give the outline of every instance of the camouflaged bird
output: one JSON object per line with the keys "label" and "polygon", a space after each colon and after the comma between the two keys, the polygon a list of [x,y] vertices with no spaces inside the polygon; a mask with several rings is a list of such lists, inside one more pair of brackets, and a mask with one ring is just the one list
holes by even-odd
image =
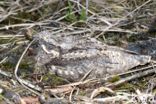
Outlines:
{"label": "camouflaged bird", "polygon": [[37,64],[36,62],[36,67],[39,67],[44,66],[51,72],[61,77],[71,81],[75,81],[81,79],[85,74],[91,70],[92,70],[90,77],[105,77],[106,75],[110,75],[120,73],[127,71],[127,70],[139,65],[143,65],[150,62],[151,58],[150,56],[140,55],[118,47],[113,46],[109,46],[101,42],[94,38],[92,38],[86,35],[54,35],[48,31],[44,31],[36,35],[35,36],[36,41],[37,40],[39,45],[38,52],[35,58],[36,58]]}

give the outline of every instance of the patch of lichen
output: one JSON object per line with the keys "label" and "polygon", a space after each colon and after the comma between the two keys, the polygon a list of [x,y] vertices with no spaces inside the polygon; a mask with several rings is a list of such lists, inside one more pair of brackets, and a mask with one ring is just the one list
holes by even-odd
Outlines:
{"label": "patch of lichen", "polygon": [[53,87],[58,86],[56,85],[60,85],[64,83],[64,80],[61,78],[53,74],[49,73],[48,72],[45,76],[44,74],[42,81]]}

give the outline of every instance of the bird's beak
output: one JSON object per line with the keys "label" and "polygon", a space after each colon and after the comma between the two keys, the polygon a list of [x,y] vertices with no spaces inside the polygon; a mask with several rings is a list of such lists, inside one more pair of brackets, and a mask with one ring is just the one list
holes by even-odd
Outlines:
{"label": "bird's beak", "polygon": [[54,58],[59,57],[60,54],[58,54],[60,53],[54,50],[48,50],[45,45],[42,44],[41,46],[44,51],[48,54],[52,54]]}

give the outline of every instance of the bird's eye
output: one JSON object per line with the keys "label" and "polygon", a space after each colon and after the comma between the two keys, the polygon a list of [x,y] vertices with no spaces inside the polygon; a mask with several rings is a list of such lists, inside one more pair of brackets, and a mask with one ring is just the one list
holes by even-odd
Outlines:
{"label": "bird's eye", "polygon": [[44,40],[46,41],[48,38],[47,37],[43,37]]}

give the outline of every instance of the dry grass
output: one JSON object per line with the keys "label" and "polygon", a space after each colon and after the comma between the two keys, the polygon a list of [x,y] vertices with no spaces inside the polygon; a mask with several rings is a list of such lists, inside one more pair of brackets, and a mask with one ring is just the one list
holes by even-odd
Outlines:
{"label": "dry grass", "polygon": [[[1,68],[4,68],[3,64],[7,63],[11,53],[21,48],[31,40],[33,35],[39,32],[44,30],[48,30],[55,34],[87,34],[105,41],[106,42],[108,40],[107,35],[113,35],[113,37],[117,35],[123,35],[127,37],[136,35],[149,30],[149,28],[156,28],[156,27],[150,25],[156,16],[156,0],[88,0],[84,1],[78,0],[69,0],[70,4],[65,0],[1,0],[0,3],[0,62]],[[96,79],[97,80],[87,80],[78,82],[73,84],[62,86],[58,86],[58,88],[49,90],[45,88],[45,90],[51,91],[54,96],[58,98],[58,95],[53,92],[54,90],[57,94],[59,91],[59,97],[63,97],[67,99],[71,102],[78,101],[81,103],[110,103],[118,103],[131,104],[135,103],[144,104],[152,104],[156,103],[155,94],[153,91],[155,85],[151,84],[155,81],[145,83],[149,86],[145,89],[135,89],[133,93],[132,93],[127,90],[126,92],[122,90],[116,90],[112,93],[110,88],[105,88],[103,83]],[[26,81],[20,79],[17,75],[18,68],[19,62],[17,66],[15,75],[11,74],[12,76],[16,76],[17,79],[14,78],[12,78],[12,83],[15,83],[18,78],[19,83],[25,83]],[[41,91],[40,87],[36,87],[31,83],[28,82],[26,86],[36,90]],[[86,87],[84,91],[83,85],[92,85],[92,83],[96,86],[90,87]],[[8,77],[8,74],[2,71],[1,70],[1,74]],[[104,96],[98,97],[97,96],[104,92]],[[17,83],[17,85],[10,84],[13,86],[19,86]],[[5,99],[6,102],[9,102],[8,99]],[[37,83],[35,79],[33,82]],[[22,98],[19,100],[23,101]],[[40,83],[45,83],[41,81]],[[105,91],[110,93],[105,93]]]}

